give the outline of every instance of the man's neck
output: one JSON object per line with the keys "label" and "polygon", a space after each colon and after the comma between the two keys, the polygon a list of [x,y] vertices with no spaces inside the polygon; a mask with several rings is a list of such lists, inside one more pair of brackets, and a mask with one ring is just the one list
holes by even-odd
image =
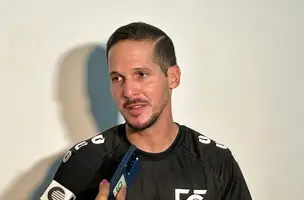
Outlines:
{"label": "man's neck", "polygon": [[174,122],[172,118],[167,119],[169,120],[165,120],[159,119],[150,127],[142,131],[134,132],[127,126],[126,129],[127,136],[129,141],[143,151],[153,153],[159,153],[164,151],[170,147],[174,141],[178,133],[179,129],[178,125]]}

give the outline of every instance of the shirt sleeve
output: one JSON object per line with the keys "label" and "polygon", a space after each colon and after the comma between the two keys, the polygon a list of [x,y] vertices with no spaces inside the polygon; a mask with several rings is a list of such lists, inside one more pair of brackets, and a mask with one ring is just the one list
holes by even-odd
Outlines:
{"label": "shirt sleeve", "polygon": [[78,197],[79,194],[88,189],[88,185],[93,181],[103,162],[103,157],[105,156],[105,152],[103,148],[103,141],[104,139],[102,135],[98,135],[94,137],[84,141],[80,142],[74,146],[67,152],[63,158],[61,163],[53,179],[60,183],[74,193]]}
{"label": "shirt sleeve", "polygon": [[222,200],[252,200],[252,198],[244,177],[239,165],[235,159],[229,149],[228,151],[223,162],[219,165],[218,172],[219,173],[221,182]]}

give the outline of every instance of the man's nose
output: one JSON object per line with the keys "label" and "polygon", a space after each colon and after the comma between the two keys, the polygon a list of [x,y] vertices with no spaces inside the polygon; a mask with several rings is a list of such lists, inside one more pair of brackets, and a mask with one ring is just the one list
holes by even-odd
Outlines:
{"label": "man's nose", "polygon": [[139,88],[140,88],[138,84],[138,83],[135,82],[130,80],[126,80],[124,83],[123,88],[123,97],[126,98],[131,98],[139,94]]}

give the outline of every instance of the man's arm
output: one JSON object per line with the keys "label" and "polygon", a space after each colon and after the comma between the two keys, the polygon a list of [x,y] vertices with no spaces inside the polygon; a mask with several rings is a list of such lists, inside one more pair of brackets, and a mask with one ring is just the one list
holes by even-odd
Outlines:
{"label": "man's arm", "polygon": [[229,152],[224,162],[221,166],[222,169],[221,169],[223,173],[221,175],[222,184],[221,188],[222,194],[222,200],[252,200],[252,198],[249,190],[244,177],[240,168],[230,151]]}
{"label": "man's arm", "polygon": [[234,158],[231,151],[228,147],[213,140],[212,140],[204,135],[200,134],[198,137],[201,144],[203,144],[200,149],[201,155],[206,159],[210,166],[219,183],[221,192],[221,200],[252,200],[252,198],[248,188],[244,177],[238,164]]}

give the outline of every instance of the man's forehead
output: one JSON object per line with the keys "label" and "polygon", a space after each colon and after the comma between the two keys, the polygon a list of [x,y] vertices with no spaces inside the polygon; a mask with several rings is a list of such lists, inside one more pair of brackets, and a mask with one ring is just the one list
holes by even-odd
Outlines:
{"label": "man's forehead", "polygon": [[122,41],[112,47],[109,52],[108,58],[109,72],[120,72],[120,73],[124,72],[126,73],[134,71],[143,70],[156,70],[153,68],[157,67],[155,61],[154,63],[154,59],[153,48],[151,44],[147,44],[147,42],[137,41]]}
{"label": "man's forehead", "polygon": [[153,57],[147,57],[134,56],[130,57],[117,57],[114,59],[109,59],[108,66],[109,66],[109,70],[114,71],[128,71],[133,70],[131,71],[142,69],[148,69],[152,70],[157,66],[153,59]]}
{"label": "man's forehead", "polygon": [[135,58],[139,56],[151,56],[152,53],[153,55],[154,46],[153,44],[143,41],[135,41],[128,40],[124,41],[121,41],[111,47],[111,48],[108,55],[109,60],[116,59],[131,59],[135,57]]}

